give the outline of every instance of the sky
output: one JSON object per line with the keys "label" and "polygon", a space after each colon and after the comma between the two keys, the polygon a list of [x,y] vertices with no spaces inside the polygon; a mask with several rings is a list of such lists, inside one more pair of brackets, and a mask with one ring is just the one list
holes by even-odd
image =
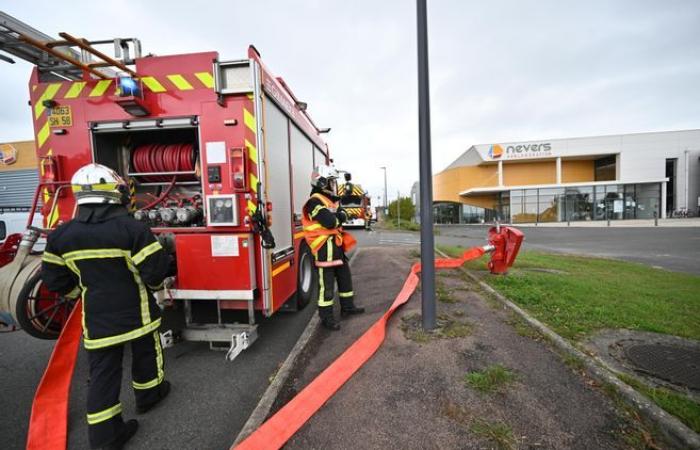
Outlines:
{"label": "sky", "polygon": [[[666,1],[495,0],[487,1],[428,0],[428,19],[433,173],[439,172],[473,144],[609,134],[699,128],[700,116],[700,0]],[[319,127],[332,127],[327,139],[337,167],[352,172],[354,180],[370,191],[375,204],[383,191],[383,166],[387,167],[389,199],[407,194],[418,177],[418,110],[415,0],[392,0],[206,1],[73,1],[70,7],[56,7],[55,1],[0,1],[0,9],[53,37],[62,31],[90,39],[139,37],[145,53],[166,54],[216,50],[222,60],[245,58],[248,44],[255,44],[268,68],[285,79]],[[31,67],[22,60],[13,65],[0,62],[0,141],[27,140],[33,138],[27,83]]]}

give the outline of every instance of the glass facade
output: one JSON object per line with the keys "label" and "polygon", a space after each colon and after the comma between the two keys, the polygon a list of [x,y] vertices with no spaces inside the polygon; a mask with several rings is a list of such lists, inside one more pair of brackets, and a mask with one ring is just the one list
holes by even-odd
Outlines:
{"label": "glass facade", "polygon": [[653,219],[655,211],[660,218],[661,198],[661,183],[645,183],[643,184],[620,184],[549,188],[519,189],[497,193],[493,208],[484,208],[453,202],[435,202],[434,207],[435,223],[441,224],[480,223],[491,223],[498,217],[505,222],[520,223],[640,219]]}
{"label": "glass facade", "polygon": [[459,224],[461,223],[470,224],[486,223],[495,221],[497,212],[495,209],[484,208],[453,202],[436,202],[433,207],[434,209],[434,222],[440,224]]}
{"label": "glass facade", "polygon": [[[661,196],[661,183],[640,184],[589,186],[512,190],[509,194],[509,203],[510,215],[512,223],[551,222],[602,220],[653,219],[655,211],[660,218]],[[504,217],[506,212],[501,205]],[[500,204],[505,203],[501,193],[502,200]]]}

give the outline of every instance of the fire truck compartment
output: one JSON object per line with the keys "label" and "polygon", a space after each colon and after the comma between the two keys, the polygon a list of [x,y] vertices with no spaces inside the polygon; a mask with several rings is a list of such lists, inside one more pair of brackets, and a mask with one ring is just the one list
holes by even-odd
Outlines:
{"label": "fire truck compartment", "polygon": [[199,141],[196,118],[187,118],[95,123],[91,124],[94,161],[112,168],[133,185],[136,211],[133,217],[154,227],[163,228],[204,225],[204,210],[199,165]]}

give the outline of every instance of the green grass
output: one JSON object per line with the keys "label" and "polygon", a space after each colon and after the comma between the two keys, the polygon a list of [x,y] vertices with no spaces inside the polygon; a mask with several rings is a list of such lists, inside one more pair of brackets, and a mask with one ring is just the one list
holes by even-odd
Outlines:
{"label": "green grass", "polygon": [[465,383],[471,387],[482,392],[492,393],[493,392],[501,391],[509,384],[516,380],[517,376],[511,370],[499,365],[492,365],[481,371],[472,371],[465,376]]}
{"label": "green grass", "polygon": [[439,302],[451,304],[458,302],[458,299],[454,296],[453,296],[451,291],[444,286],[441,282],[438,282],[436,286],[436,297]]}
{"label": "green grass", "polygon": [[[531,251],[525,251],[520,253],[509,276],[485,276],[484,281],[568,339],[578,341],[601,329],[608,328],[621,328],[667,334],[700,340],[700,277],[692,275],[656,269],[641,264],[605,259],[553,254]],[[467,263],[467,268],[485,271],[488,255],[481,259]],[[457,247],[440,247],[443,251],[454,256],[459,255],[464,249]],[[531,268],[552,269],[567,272],[563,274],[523,270]]]}
{"label": "green grass", "polygon": [[665,410],[674,415],[696,432],[700,433],[700,404],[697,403],[682,395],[675,393],[668,389],[651,387],[627,375],[617,375],[623,381],[641,392]]}
{"label": "green grass", "polygon": [[508,450],[517,448],[517,443],[512,430],[509,425],[501,421],[491,422],[481,419],[475,419],[469,428],[472,433],[487,439],[496,444],[499,449],[508,449]]}

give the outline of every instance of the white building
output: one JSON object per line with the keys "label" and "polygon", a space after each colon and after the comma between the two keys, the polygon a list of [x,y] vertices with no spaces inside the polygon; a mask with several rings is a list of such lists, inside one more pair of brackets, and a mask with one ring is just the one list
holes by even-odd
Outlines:
{"label": "white building", "polygon": [[664,218],[674,211],[685,209],[696,216],[700,207],[700,129],[630,134],[473,145],[443,171],[433,177],[436,205],[436,222],[470,222],[489,219],[496,214],[515,222],[654,218],[654,213]]}

